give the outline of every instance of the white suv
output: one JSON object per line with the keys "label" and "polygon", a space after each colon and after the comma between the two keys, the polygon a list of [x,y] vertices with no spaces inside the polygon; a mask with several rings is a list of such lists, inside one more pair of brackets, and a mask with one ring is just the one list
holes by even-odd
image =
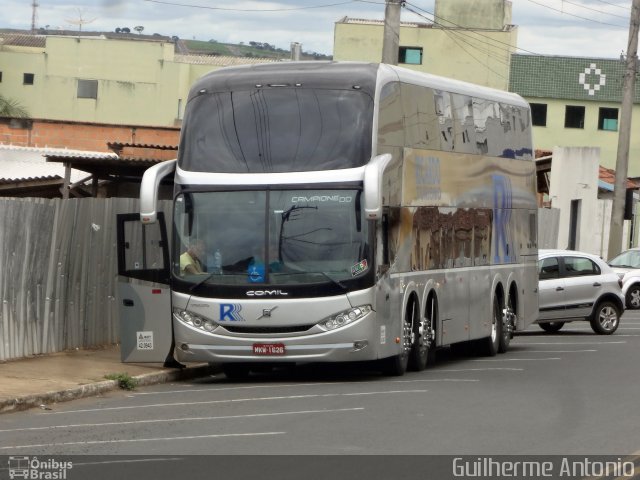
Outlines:
{"label": "white suv", "polygon": [[561,329],[564,323],[577,320],[589,320],[593,331],[600,334],[611,334],[617,330],[624,307],[624,297],[622,293],[622,283],[618,276],[609,265],[597,256],[583,252],[563,250],[539,250],[538,270],[539,278],[539,317],[536,322],[546,332],[555,332]]}

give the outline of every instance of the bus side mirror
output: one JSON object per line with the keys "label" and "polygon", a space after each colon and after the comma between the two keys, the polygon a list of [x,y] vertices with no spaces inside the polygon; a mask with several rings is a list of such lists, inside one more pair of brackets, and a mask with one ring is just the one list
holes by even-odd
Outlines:
{"label": "bus side mirror", "polygon": [[142,223],[148,224],[155,223],[157,219],[157,205],[159,185],[162,179],[175,171],[177,160],[169,160],[157,164],[149,168],[145,171],[141,182],[140,193],[140,219]]}
{"label": "bus side mirror", "polygon": [[392,155],[387,153],[375,157],[366,165],[364,173],[364,208],[366,219],[373,220],[381,219],[382,214],[382,189],[383,175],[386,168],[392,159]]}

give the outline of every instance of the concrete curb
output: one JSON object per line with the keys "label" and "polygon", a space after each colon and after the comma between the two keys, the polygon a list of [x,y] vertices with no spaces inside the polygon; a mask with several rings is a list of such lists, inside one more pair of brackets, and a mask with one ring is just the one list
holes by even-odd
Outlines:
{"label": "concrete curb", "polygon": [[[99,382],[91,383],[59,391],[53,391],[41,394],[33,394],[10,399],[0,400],[0,414],[21,411],[37,407],[98,395],[119,388],[119,382],[115,380],[106,380]],[[138,386],[145,386],[176,381],[186,380],[205,376],[218,372],[215,368],[205,365],[181,369],[160,371],[131,377],[136,380]]]}

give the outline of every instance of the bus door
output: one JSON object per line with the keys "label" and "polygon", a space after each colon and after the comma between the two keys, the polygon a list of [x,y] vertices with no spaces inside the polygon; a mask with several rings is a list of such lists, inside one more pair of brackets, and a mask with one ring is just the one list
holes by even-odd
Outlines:
{"label": "bus door", "polygon": [[151,224],[142,224],[139,213],[117,214],[118,289],[117,289],[120,326],[121,362],[163,362],[170,350],[172,341],[171,298],[169,284],[169,255],[165,220],[162,212],[158,212],[158,221]]}

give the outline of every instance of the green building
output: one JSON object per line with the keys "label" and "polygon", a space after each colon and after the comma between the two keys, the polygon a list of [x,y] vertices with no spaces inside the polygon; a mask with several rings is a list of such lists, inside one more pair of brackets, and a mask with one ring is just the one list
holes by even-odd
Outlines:
{"label": "green building", "polygon": [[[620,111],[625,60],[595,58],[522,55],[512,55],[509,90],[520,94],[531,104],[533,126],[534,144],[537,149],[552,150],[554,146],[571,147],[600,147],[600,165],[615,170],[616,162]],[[640,177],[640,136],[632,126],[628,173],[630,177]],[[640,119],[640,82],[636,82],[633,118]]]}

